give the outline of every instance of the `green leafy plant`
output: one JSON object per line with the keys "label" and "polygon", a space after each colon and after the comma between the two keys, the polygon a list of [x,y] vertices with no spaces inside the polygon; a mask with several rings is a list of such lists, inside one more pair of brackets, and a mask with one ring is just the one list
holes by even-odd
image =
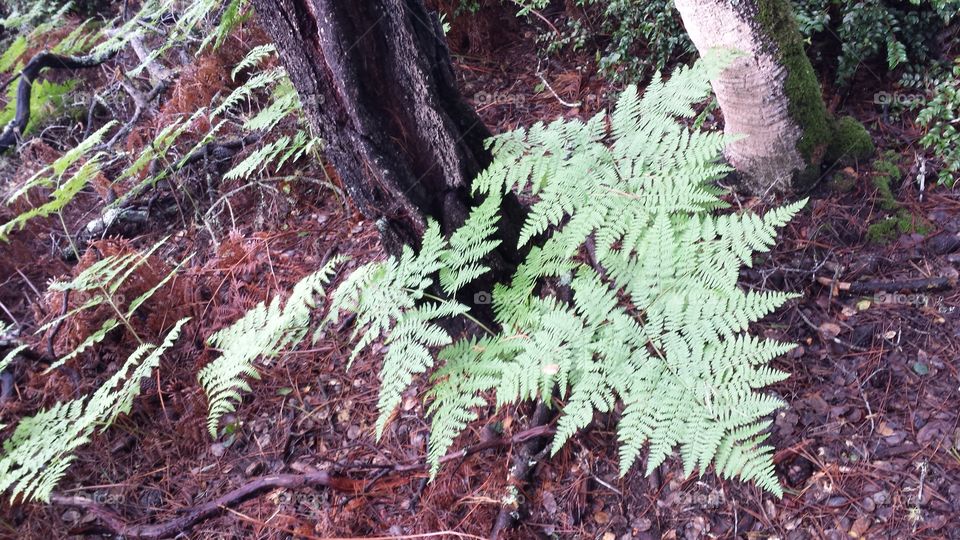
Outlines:
{"label": "green leafy plant", "polygon": [[151,376],[163,353],[173,345],[188,318],[177,322],[160,345],[142,344],[126,359],[121,368],[102,384],[93,394],[57,404],[33,416],[22,419],[11,436],[3,442],[3,452],[0,458],[0,491],[11,491],[11,499],[46,501],[74,459],[74,450],[89,442],[97,429],[104,430],[121,414],[129,413],[134,399],[140,393],[142,380]]}
{"label": "green leafy plant", "polygon": [[[825,32],[839,40],[840,52],[837,58],[837,83],[848,84],[860,66],[876,58],[886,58],[887,68],[893,70],[899,67],[928,66],[936,61],[940,31],[955,18],[960,8],[960,0],[913,0],[906,2],[887,0],[793,0],[794,7],[801,32],[807,37]],[[814,47],[814,54],[821,54],[820,49]]]}
{"label": "green leafy plant", "polygon": [[[76,146],[39,171],[8,197],[8,204],[22,197],[26,197],[30,191],[37,188],[50,189],[49,201],[14,217],[11,221],[0,225],[0,241],[7,241],[10,233],[18,228],[22,229],[30,219],[59,214],[90,181],[100,173],[100,163],[104,156],[103,152],[96,152],[91,156],[87,156],[102,140],[104,134],[117,123],[110,122],[92,134]],[[69,239],[70,235],[63,225]]]}
{"label": "green leafy plant", "polygon": [[[175,343],[188,317],[175,322],[159,346],[145,342],[137,334],[130,322],[136,311],[175,275],[176,269],[145,292],[122,306],[118,300],[118,291],[161,245],[161,241],[142,253],[136,252],[106,257],[83,270],[70,281],[52,283],[50,289],[56,291],[76,291],[89,297],[83,303],[40,328],[41,332],[63,320],[102,305],[108,305],[115,315],[106,319],[98,330],[92,333],[73,350],[54,362],[47,371],[53,370],[101,341],[115,328],[126,328],[138,345],[119,369],[92,394],[58,404],[35,415],[21,419],[11,436],[3,442],[3,450],[0,454],[0,492],[10,490],[12,500],[46,500],[73,460],[75,450],[87,443],[98,428],[102,431],[111,425],[120,414],[129,412],[134,399],[140,392],[141,381],[151,375],[163,353]],[[11,350],[0,363],[3,370],[26,345]]]}
{"label": "green leafy plant", "polygon": [[[569,18],[558,34],[552,30],[540,34],[539,39],[548,54],[569,46],[575,50],[594,50],[599,66],[606,77],[615,81],[629,81],[648,76],[655,71],[664,69],[671,60],[690,55],[696,51],[684,30],[671,0],[576,0],[575,4],[583,16]],[[550,4],[550,0],[514,0],[520,7],[520,16],[529,15],[533,9],[542,9]]]}
{"label": "green leafy plant", "polygon": [[235,323],[211,336],[208,340],[210,345],[219,349],[220,355],[199,372],[198,379],[209,400],[208,429],[213,437],[217,436],[219,419],[225,414],[234,410],[241,397],[241,393],[251,390],[245,378],[259,378],[253,363],[259,358],[271,358],[276,356],[284,349],[300,342],[305,336],[312,311],[315,307],[315,297],[320,296],[335,266],[345,259],[335,256],[320,270],[302,279],[294,288],[290,296],[282,306],[278,297],[269,304],[260,303]]}
{"label": "green leafy plant", "polygon": [[938,174],[939,182],[953,188],[960,174],[960,130],[958,126],[960,122],[960,58],[958,58],[953,69],[953,76],[944,80],[935,87],[932,98],[925,104],[918,116],[918,123],[928,130],[919,142],[933,152],[941,164]]}
{"label": "green leafy plant", "polygon": [[[687,472],[713,465],[719,475],[753,481],[771,493],[781,494],[765,439],[770,414],[783,402],[758,390],[787,376],[767,364],[793,346],[748,335],[748,327],[795,295],[775,292],[745,292],[736,284],[740,268],[774,243],[775,232],[803,206],[804,200],[759,216],[749,212],[715,215],[725,205],[714,182],[730,170],[719,159],[725,140],[721,134],[690,130],[677,120],[694,118],[693,105],[709,95],[709,80],[727,61],[723,57],[676,70],[666,83],[656,75],[641,99],[633,86],[622,94],[612,115],[601,113],[587,122],[561,120],[501,135],[491,141],[494,163],[473,182],[473,192],[482,200],[459,230],[444,239],[437,223],[430,223],[418,251],[406,247],[400,256],[362,266],[343,279],[332,294],[326,324],[335,323],[344,312],[355,314],[353,359],[381,338],[385,344],[376,430],[381,436],[406,390],[422,374],[428,374],[431,428],[427,457],[435,475],[442,456],[493,394],[498,408],[524,400],[563,401],[552,452],[592,420],[594,411],[611,412],[618,401],[625,406],[619,424],[621,472],[626,473],[648,444],[647,471],[653,470],[678,446]],[[497,328],[484,326],[456,296],[488,271],[483,261],[498,244],[494,237],[501,200],[510,191],[537,198],[521,231],[520,247],[529,246],[529,253],[508,282],[497,284],[490,295]],[[443,322],[460,316],[477,321],[484,336],[450,336]],[[237,365],[248,366],[252,351],[274,351],[275,340],[267,348],[247,347]],[[592,245],[594,264],[583,262],[587,244]],[[252,343],[246,331],[232,337],[230,341]],[[478,293],[474,301],[487,303],[488,293]]]}

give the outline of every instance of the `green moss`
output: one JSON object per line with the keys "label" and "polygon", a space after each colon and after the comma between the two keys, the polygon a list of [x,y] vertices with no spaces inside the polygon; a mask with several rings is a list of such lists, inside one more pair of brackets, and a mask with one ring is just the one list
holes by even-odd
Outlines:
{"label": "green moss", "polygon": [[803,132],[796,148],[808,166],[807,171],[798,171],[794,181],[796,187],[805,188],[818,178],[818,167],[829,147],[834,130],[823,100],[820,86],[804,48],[803,41],[796,24],[791,3],[786,0],[758,0],[757,4],[759,9],[756,19],[762,30],[777,48],[776,53],[788,73],[783,88],[788,99],[788,112]]}
{"label": "green moss", "polygon": [[901,209],[895,215],[887,217],[876,223],[868,227],[867,234],[867,239],[871,242],[877,244],[887,244],[897,239],[900,235],[916,233],[927,235],[932,229],[930,223],[923,219],[915,216],[905,209]]}
{"label": "green moss", "polygon": [[825,156],[826,160],[831,163],[843,160],[857,160],[864,159],[872,155],[875,149],[872,139],[864,126],[853,117],[847,116],[836,120],[833,124],[833,136]]}
{"label": "green moss", "polygon": [[902,174],[898,164],[899,158],[899,154],[893,151],[887,151],[877,160],[873,163],[873,170],[872,183],[877,191],[877,202],[880,208],[887,210],[895,210],[900,206],[893,194],[893,190],[898,186],[901,180]]}

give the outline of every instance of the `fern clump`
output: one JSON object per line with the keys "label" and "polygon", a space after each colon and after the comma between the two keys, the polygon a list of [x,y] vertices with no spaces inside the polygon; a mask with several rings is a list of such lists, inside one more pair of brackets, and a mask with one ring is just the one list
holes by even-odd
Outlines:
{"label": "fern clump", "polygon": [[[342,311],[355,313],[358,341],[353,356],[382,336],[387,347],[382,369],[377,431],[380,435],[415,375],[430,372],[429,407],[432,425],[428,454],[434,474],[442,456],[492,393],[498,407],[524,400],[564,401],[551,451],[555,452],[598,411],[610,412],[619,401],[624,407],[618,428],[621,473],[625,473],[648,445],[647,472],[655,468],[678,446],[687,473],[712,465],[720,475],[752,481],[773,494],[781,494],[768,447],[763,443],[769,415],[784,403],[758,390],[788,376],[767,364],[793,346],[748,335],[747,327],[792,298],[791,294],[746,292],[736,285],[740,268],[774,243],[775,232],[803,206],[803,201],[758,216],[750,212],[716,215],[716,210],[726,207],[714,182],[730,169],[719,160],[725,141],[722,134],[690,130],[679,120],[694,117],[693,105],[709,95],[709,78],[727,62],[719,57],[677,70],[667,82],[656,76],[642,98],[632,86],[621,95],[612,114],[601,113],[588,121],[561,120],[502,135],[491,142],[495,162],[473,182],[473,192],[485,200],[447,241],[431,223],[418,254],[408,249],[399,257],[361,267],[343,281],[333,294],[330,319]],[[496,285],[491,295],[498,330],[481,337],[454,339],[436,321],[469,313],[470,307],[453,299],[458,290],[486,272],[481,260],[498,244],[493,237],[500,199],[510,191],[537,197],[521,230],[520,246],[539,240],[508,282]],[[572,294],[542,294],[540,290],[569,290]],[[584,251],[592,251],[592,264],[583,263]]]}

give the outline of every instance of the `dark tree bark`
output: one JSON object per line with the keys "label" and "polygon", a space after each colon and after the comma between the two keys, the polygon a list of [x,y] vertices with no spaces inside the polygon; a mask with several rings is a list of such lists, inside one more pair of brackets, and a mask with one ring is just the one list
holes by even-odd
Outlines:
{"label": "dark tree bark", "polygon": [[[388,252],[397,253],[402,244],[418,245],[428,217],[437,220],[448,234],[465,220],[471,203],[469,183],[491,160],[482,143],[491,134],[458,91],[439,21],[425,8],[422,0],[253,0],[261,25],[274,41],[313,128],[325,143],[324,152],[362,214],[376,222]],[[504,246],[515,247],[522,213],[515,198],[505,202],[501,234]],[[509,250],[505,250],[497,257],[510,262]]]}

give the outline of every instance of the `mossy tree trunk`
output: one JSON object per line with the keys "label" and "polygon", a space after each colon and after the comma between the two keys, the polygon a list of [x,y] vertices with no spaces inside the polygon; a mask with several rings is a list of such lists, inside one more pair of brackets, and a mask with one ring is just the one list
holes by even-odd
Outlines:
{"label": "mossy tree trunk", "polygon": [[737,169],[747,190],[761,195],[808,187],[819,179],[822,164],[831,165],[839,160],[864,158],[873,152],[873,145],[865,129],[850,117],[835,121],[825,107],[819,84],[805,50],[788,0],[676,0],[675,4],[693,42],[702,55],[714,48],[735,49],[745,53],[712,82],[725,122],[725,132],[738,138],[724,150],[728,161]]}
{"label": "mossy tree trunk", "polygon": [[[491,134],[459,93],[438,19],[426,10],[421,0],[256,0],[252,2],[264,30],[271,36],[298,94],[315,134],[324,140],[324,153],[362,213],[377,224],[387,251],[396,254],[402,245],[418,245],[428,218],[438,221],[447,234],[463,223],[473,202],[469,194],[470,182],[492,159],[482,143]],[[516,199],[505,199],[500,235],[504,246],[515,247],[522,213]]]}

